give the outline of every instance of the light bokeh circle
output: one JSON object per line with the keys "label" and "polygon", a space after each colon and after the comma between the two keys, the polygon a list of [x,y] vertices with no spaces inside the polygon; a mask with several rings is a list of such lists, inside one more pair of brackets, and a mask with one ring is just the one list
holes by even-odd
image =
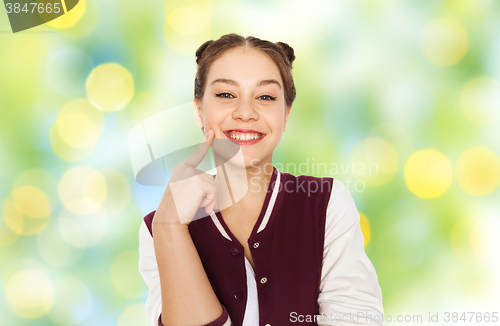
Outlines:
{"label": "light bokeh circle", "polygon": [[500,82],[493,78],[486,76],[471,79],[466,85],[465,85],[460,94],[460,106],[464,115],[472,122],[478,125],[488,125],[493,124],[500,120]]}
{"label": "light bokeh circle", "polygon": [[76,99],[68,102],[63,106],[56,119],[50,129],[49,136],[51,147],[55,154],[65,160],[70,162],[82,160],[86,158],[93,152],[105,130],[105,125],[104,114],[86,99]]}
{"label": "light bokeh circle", "polygon": [[78,279],[72,276],[64,276],[54,282],[55,295],[53,307],[48,313],[49,318],[58,325],[65,326],[81,325],[83,321],[87,318],[91,311],[92,307],[92,296],[88,286]]}
{"label": "light bokeh circle", "polygon": [[78,166],[72,168],[65,172],[59,184],[59,194],[62,204],[70,211],[75,214],[82,215],[94,213],[101,208],[107,197],[107,186],[105,177],[100,172],[89,166]]}
{"label": "light bokeh circle", "polygon": [[447,191],[451,184],[453,179],[452,166],[450,160],[442,153],[435,149],[424,149],[416,152],[411,155],[406,162],[404,169],[404,175],[406,184],[409,190],[417,196],[425,199],[441,197]]}
{"label": "light bokeh circle", "polygon": [[[75,26],[79,22],[80,22],[85,13],[87,9],[87,5],[86,0],[79,0],[76,6],[61,16],[46,23],[49,26],[56,29],[66,29]],[[60,9],[63,10],[63,8]]]}
{"label": "light bokeh circle", "polygon": [[108,217],[119,216],[131,202],[131,189],[130,184],[126,177],[120,172],[114,169],[103,169],[101,172],[106,181],[107,193],[106,199],[97,214]]}
{"label": "light bokeh circle", "polygon": [[46,217],[52,213],[52,209],[49,197],[40,189],[34,186],[26,185],[13,189],[12,194],[13,199],[15,204],[20,211],[22,213],[31,218],[41,218]]}
{"label": "light bokeh circle", "polygon": [[484,147],[476,147],[468,149],[461,154],[458,159],[455,166],[458,185],[465,191],[470,194],[476,196],[488,195],[497,189],[500,183],[500,158],[495,152],[488,148]]}
{"label": "light bokeh circle", "polygon": [[366,247],[370,241],[371,237],[371,229],[370,224],[368,219],[364,214],[360,213],[359,212],[360,218],[360,225],[364,238],[364,246]]}
{"label": "light bokeh circle", "polygon": [[22,318],[27,319],[35,319],[44,316],[52,306],[54,299],[54,292],[52,283],[48,276],[40,270],[34,269],[26,269],[15,273],[7,282],[5,289],[6,298],[10,308],[13,312]]}
{"label": "light bokeh circle", "polygon": [[166,43],[172,50],[181,55],[193,55],[201,44],[211,38],[211,14],[212,6],[211,1],[203,0],[189,1],[184,3],[180,2],[166,1],[165,6],[165,14],[166,16],[163,31]]}
{"label": "light bokeh circle", "polygon": [[124,67],[116,63],[106,63],[95,67],[88,77],[86,83],[87,96],[91,103],[104,112],[118,111],[124,109],[128,104],[134,95],[134,81],[130,72]]}
{"label": "light bokeh circle", "polygon": [[145,309],[144,304],[137,304],[126,307],[120,315],[118,319],[117,326],[129,326],[146,325],[148,322],[147,317],[145,313]]}
{"label": "light bokeh circle", "polygon": [[96,213],[85,215],[71,213],[69,210],[62,210],[57,220],[58,224],[57,224],[62,237],[67,243],[77,248],[82,248],[82,249],[94,246],[101,242],[107,233],[109,228],[109,222],[106,217]]}
{"label": "light bokeh circle", "polygon": [[467,33],[463,27],[454,20],[448,17],[441,17],[428,22],[423,29],[420,36],[420,43],[423,54],[431,63],[437,66],[450,66],[459,62],[467,52],[469,44]]}
{"label": "light bokeh circle", "polygon": [[348,168],[354,172],[354,176],[368,186],[379,186],[387,183],[394,175],[398,169],[398,155],[396,150],[392,144],[380,137],[369,137],[356,144],[350,155],[350,164],[353,164]]}
{"label": "light bokeh circle", "polygon": [[3,218],[6,226],[7,226],[15,233],[19,235],[32,235],[40,233],[47,227],[50,222],[51,215],[39,216],[33,218],[28,216],[24,214],[11,196],[3,200],[3,205],[2,209],[3,213]]}
{"label": "light bokeh circle", "polygon": [[473,263],[485,260],[486,256],[485,253],[487,252],[484,237],[481,235],[485,233],[482,220],[474,217],[465,217],[456,222],[450,233],[450,244],[452,251],[457,258],[466,263]]}

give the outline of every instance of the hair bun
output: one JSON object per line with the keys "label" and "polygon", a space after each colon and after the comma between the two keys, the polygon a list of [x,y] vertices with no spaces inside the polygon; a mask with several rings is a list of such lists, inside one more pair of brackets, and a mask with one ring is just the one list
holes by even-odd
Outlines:
{"label": "hair bun", "polygon": [[290,63],[291,66],[292,64],[295,59],[294,51],[292,47],[291,47],[286,43],[281,42],[277,42],[276,44],[281,47],[281,48],[285,54],[288,59]]}
{"label": "hair bun", "polygon": [[196,54],[197,60],[196,58],[196,62],[198,65],[200,58],[201,58],[203,53],[208,46],[213,42],[214,42],[213,40],[209,40],[205,42],[197,49]]}

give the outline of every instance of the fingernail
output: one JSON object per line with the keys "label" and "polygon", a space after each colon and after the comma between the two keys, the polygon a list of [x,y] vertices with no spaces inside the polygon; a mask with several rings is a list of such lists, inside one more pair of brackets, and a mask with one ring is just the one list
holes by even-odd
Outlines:
{"label": "fingernail", "polygon": [[207,136],[212,136],[213,132],[214,133],[212,129],[208,131],[210,132],[207,133]]}

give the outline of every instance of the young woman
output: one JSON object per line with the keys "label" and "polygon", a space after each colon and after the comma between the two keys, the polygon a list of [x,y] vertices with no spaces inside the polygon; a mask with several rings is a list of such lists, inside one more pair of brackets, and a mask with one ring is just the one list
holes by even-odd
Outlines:
{"label": "young woman", "polygon": [[[149,288],[146,310],[150,325],[210,325],[279,326],[296,324],[315,325],[383,324],[382,296],[375,270],[364,250],[364,241],[359,222],[359,215],[349,191],[338,180],[279,172],[272,164],[272,155],[286,129],[296,92],[291,72],[294,55],[293,48],[282,42],[273,43],[253,37],[244,37],[233,33],[205,42],[196,52],[198,69],[195,81],[194,109],[196,122],[205,135],[200,147],[185,161],[174,168],[159,207],[145,217],[140,230],[140,255],[139,270]],[[214,177],[195,168],[207,153],[211,144],[218,171]]]}

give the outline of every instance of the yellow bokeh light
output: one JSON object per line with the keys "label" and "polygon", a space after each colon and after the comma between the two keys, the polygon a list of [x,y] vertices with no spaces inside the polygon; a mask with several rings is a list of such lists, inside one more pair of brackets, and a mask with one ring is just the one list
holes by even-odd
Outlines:
{"label": "yellow bokeh light", "polygon": [[379,124],[375,126],[369,131],[368,136],[371,137],[378,137],[383,139],[389,142],[395,148],[398,153],[399,157],[411,154],[413,146],[413,142],[412,136],[407,129],[400,124],[393,122],[384,122],[386,123]]}
{"label": "yellow bokeh light", "polygon": [[128,307],[122,312],[117,322],[117,326],[131,326],[144,325],[148,324],[147,317],[145,313],[145,306],[142,304],[137,304]]}
{"label": "yellow bokeh light", "polygon": [[80,248],[85,248],[93,246],[99,243],[105,236],[108,230],[108,219],[104,216],[98,214],[82,215],[76,215],[67,210],[63,210],[58,218],[58,224],[60,232],[65,241],[75,247]]}
{"label": "yellow bokeh light", "polygon": [[178,6],[167,0],[165,8],[166,18],[163,30],[166,42],[169,47],[177,53],[183,55],[193,55],[198,47],[204,42],[211,38],[211,27],[210,23],[211,1],[189,1]]}
{"label": "yellow bokeh light", "polygon": [[483,235],[484,229],[480,220],[467,217],[462,219],[457,222],[451,231],[450,236],[450,244],[455,256],[465,263],[473,263],[479,261],[484,261],[486,257],[485,254],[486,250]]}
{"label": "yellow bokeh light", "polygon": [[104,114],[94,106],[86,99],[76,99],[65,104],[59,113],[57,118],[50,129],[49,134],[52,149],[58,156],[68,161],[78,161],[87,158],[93,151],[105,129]]}
{"label": "yellow bokeh light", "polygon": [[437,66],[449,66],[458,63],[466,53],[468,49],[468,38],[467,33],[462,26],[455,21],[447,17],[443,17],[431,21],[424,27],[420,37],[420,43],[423,54],[430,62]]}
{"label": "yellow bokeh light", "polygon": [[145,288],[143,280],[136,267],[138,262],[139,255],[137,249],[120,253],[113,261],[110,270],[110,278],[115,289],[119,293],[123,296],[129,298],[137,298],[141,297]]}
{"label": "yellow bokeh light", "polygon": [[81,161],[84,160],[90,156],[94,150],[94,147],[83,148],[79,148],[73,147],[69,145],[64,141],[60,137],[59,133],[57,133],[56,128],[52,127],[49,131],[49,138],[52,149],[57,156],[66,161],[71,162]]}
{"label": "yellow bokeh light", "polygon": [[108,194],[106,199],[98,213],[103,216],[111,217],[120,215],[130,203],[131,199],[131,193],[130,186],[129,182],[125,176],[119,172],[115,170],[111,169],[105,169],[101,171],[105,178],[108,191],[107,190]]}
{"label": "yellow bokeh light", "polygon": [[62,15],[57,18],[46,23],[49,26],[56,29],[66,29],[74,26],[81,20],[85,13],[87,8],[86,0],[79,0],[76,6],[69,11]]}
{"label": "yellow bokeh light", "polygon": [[174,107],[176,102],[172,95],[163,90],[160,95],[153,91],[145,91],[136,95],[130,106],[130,115],[128,119],[131,123],[130,128],[148,118],[160,112],[165,110],[166,107]]}
{"label": "yellow bokeh light", "polygon": [[364,246],[366,247],[369,242],[371,238],[371,230],[369,221],[365,215],[361,213],[359,213],[360,217],[360,224],[361,228],[364,238]]}
{"label": "yellow bokeh light", "polygon": [[[61,34],[70,39],[82,38],[88,36],[96,29],[100,22],[101,18],[101,14],[99,6],[99,1],[95,0],[85,0],[84,7],[79,8],[82,3],[82,1],[65,15],[61,17],[65,17],[58,22],[53,22],[58,24],[59,28],[52,26]],[[80,13],[72,11],[76,10],[80,10]],[[81,14],[80,18],[77,17]],[[69,26],[74,23],[75,25]],[[62,28],[67,25],[68,27]],[[71,16],[66,17],[67,15]]]}
{"label": "yellow bokeh light", "polygon": [[465,116],[472,122],[478,125],[486,125],[496,123],[500,118],[500,82],[490,77],[480,77],[470,80],[463,89],[460,95],[460,106]]}
{"label": "yellow bokeh light", "polygon": [[9,227],[5,224],[5,220],[4,219],[0,219],[0,248],[7,247],[8,247],[15,243],[16,241],[19,237],[19,233],[15,232]]}
{"label": "yellow bokeh light", "polygon": [[134,82],[131,73],[124,67],[116,63],[107,63],[98,66],[91,72],[86,81],[86,89],[88,97],[92,104],[104,112],[119,111],[126,107],[134,95]]}
{"label": "yellow bokeh light", "polygon": [[59,184],[59,195],[63,204],[67,209],[75,214],[83,215],[93,213],[100,209],[107,197],[107,187],[105,178],[100,172],[88,166],[78,166],[70,169],[64,174]]}
{"label": "yellow bokeh light", "polygon": [[493,3],[494,0],[477,0],[473,1],[467,0],[446,0],[444,9],[447,13],[452,15],[455,17],[460,17],[461,20],[465,20],[476,23],[487,15],[489,9]]}
{"label": "yellow bokeh light", "polygon": [[91,310],[92,298],[90,291],[86,285],[81,281],[74,277],[69,276],[58,279],[54,282],[55,296],[53,307],[48,313],[48,317],[57,324],[62,326],[81,325],[83,320],[88,316]]}
{"label": "yellow bokeh light", "polygon": [[379,137],[369,137],[360,142],[355,146],[350,155],[352,167],[354,171],[354,176],[359,180],[363,182],[368,186],[379,186],[388,182],[398,170],[398,157],[396,149],[387,141]]}
{"label": "yellow bokeh light", "polygon": [[490,149],[485,147],[479,147],[466,150],[460,155],[456,163],[456,175],[458,184],[463,190],[472,195],[478,196],[490,194],[497,188],[500,183],[500,157]]}
{"label": "yellow bokeh light", "polygon": [[37,234],[41,232],[46,228],[50,221],[50,215],[39,217],[32,218],[25,215],[22,212],[11,197],[4,200],[3,205],[3,215],[5,224],[14,232],[19,235],[30,235]]}
{"label": "yellow bokeh light", "polygon": [[470,240],[472,251],[477,259],[484,262],[488,260],[488,249],[486,244],[487,238],[485,235],[487,234],[484,221],[480,219],[478,219],[475,224],[475,227],[471,230],[470,236]]}
{"label": "yellow bokeh light", "polygon": [[57,206],[59,202],[57,191],[57,185],[58,181],[56,177],[52,174],[45,170],[41,168],[34,168],[23,171],[16,179],[13,184],[12,189],[19,189],[25,187],[34,187],[43,193],[43,197],[45,197],[50,201],[47,205],[53,208]]}
{"label": "yellow bokeh light", "polygon": [[406,184],[411,192],[412,192],[419,197],[426,199],[431,198],[436,198],[442,196],[448,189],[452,182],[452,166],[450,160],[442,153],[434,149],[425,149],[413,153],[408,159],[404,168],[404,175]]}
{"label": "yellow bokeh light", "polygon": [[38,188],[33,186],[28,185],[26,186],[22,186],[17,188],[12,191],[13,200],[20,212],[31,218],[41,218],[49,216],[51,214],[52,210],[51,204],[48,196],[42,191]]}
{"label": "yellow bokeh light", "polygon": [[[190,35],[202,32],[204,28],[209,24],[209,18],[206,13],[193,6],[183,6],[185,7],[180,7],[170,12],[166,18],[166,23],[173,29],[177,32],[186,35]],[[192,24],[193,20],[194,21],[200,22],[196,24]]]}
{"label": "yellow bokeh light", "polygon": [[17,234],[23,234],[24,228],[25,228],[24,224],[24,217],[21,211],[17,207],[11,199],[5,199],[3,203],[3,215],[5,223],[9,228]]}
{"label": "yellow bokeh light", "polygon": [[34,319],[39,318],[46,314],[52,306],[54,298],[53,287],[49,278],[41,271],[34,269],[29,269],[20,271],[13,275],[8,281],[5,290],[7,301],[11,310],[19,316],[25,319]]}
{"label": "yellow bokeh light", "polygon": [[98,132],[96,124],[86,116],[78,112],[73,112],[60,116],[57,122],[58,131],[61,138],[70,146],[78,148],[92,146],[96,144],[100,135]]}

